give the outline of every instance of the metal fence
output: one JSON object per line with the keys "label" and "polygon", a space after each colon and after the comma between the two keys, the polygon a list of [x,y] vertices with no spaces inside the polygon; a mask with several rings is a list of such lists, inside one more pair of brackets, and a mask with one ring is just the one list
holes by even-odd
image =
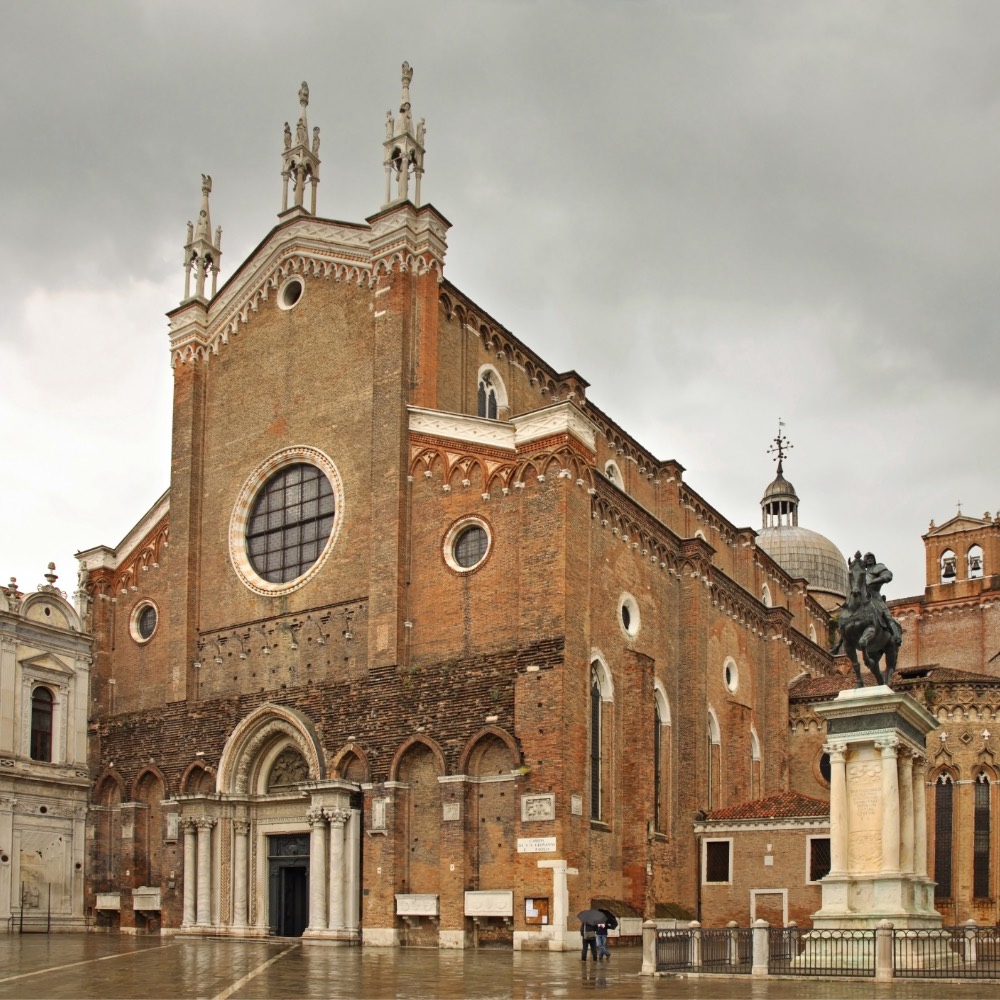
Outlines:
{"label": "metal fence", "polygon": [[698,927],[691,928],[658,930],[656,938],[656,967],[658,971],[681,970],[736,975],[750,975],[752,959],[752,929],[735,927],[705,929]]}
{"label": "metal fence", "polygon": [[825,977],[874,977],[876,939],[875,930],[828,929],[820,930],[804,930],[796,927],[770,928],[769,937],[768,974],[774,975],[816,976]]}
{"label": "metal fence", "polygon": [[968,925],[928,930],[895,930],[893,937],[893,973],[896,978],[1000,979],[1000,928]]}
{"label": "metal fence", "polygon": [[754,927],[703,928],[694,921],[689,927],[657,929],[647,942],[651,972],[655,945],[655,970],[711,974],[840,978],[911,979],[1000,980],[1000,927],[979,927],[971,921],[962,926],[931,929],[895,929],[886,921],[877,929],[807,929],[796,927],[768,927],[762,920]]}

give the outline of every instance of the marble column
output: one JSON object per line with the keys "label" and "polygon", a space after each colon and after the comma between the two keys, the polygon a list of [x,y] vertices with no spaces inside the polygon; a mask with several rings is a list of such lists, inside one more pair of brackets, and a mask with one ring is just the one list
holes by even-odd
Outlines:
{"label": "marble column", "polygon": [[928,764],[927,758],[921,755],[914,758],[912,771],[914,823],[914,872],[917,877],[928,878],[927,820],[926,809],[926,772]]}
{"label": "marble column", "polygon": [[905,874],[911,874],[914,869],[914,827],[913,776],[913,760],[909,751],[905,750],[898,756],[898,783],[900,802],[900,824],[901,828],[900,869]]}
{"label": "marble column", "polygon": [[882,874],[898,874],[900,869],[900,804],[897,755],[898,745],[895,739],[890,738],[875,743],[881,754],[882,840]]}
{"label": "marble column", "polygon": [[196,882],[197,874],[196,851],[196,827],[193,820],[185,819],[183,823],[184,839],[184,883],[182,927],[186,928],[194,925],[196,921]]}
{"label": "marble column", "polygon": [[830,800],[831,816],[830,822],[831,840],[831,875],[841,875],[847,873],[848,861],[848,831],[849,821],[846,770],[846,746],[842,743],[829,743],[823,748],[830,755],[831,771],[831,796]]}
{"label": "marble column", "polygon": [[235,837],[234,844],[233,873],[233,883],[234,913],[233,924],[234,928],[245,928],[248,924],[248,837],[250,826],[248,821],[236,821],[233,825]]}
{"label": "marble column", "polygon": [[335,930],[341,930],[345,928],[344,913],[344,842],[345,824],[350,815],[349,809],[334,809],[329,812],[330,822],[330,919],[329,926]]}
{"label": "marble column", "polygon": [[327,822],[325,813],[321,808],[315,807],[308,810],[307,817],[311,828],[309,886],[310,897],[309,918],[309,931],[326,930],[328,926],[327,917]]}
{"label": "marble column", "polygon": [[208,817],[200,817],[195,821],[197,829],[197,880],[196,903],[196,925],[202,927],[211,926],[212,852],[212,830],[215,825],[215,819]]}

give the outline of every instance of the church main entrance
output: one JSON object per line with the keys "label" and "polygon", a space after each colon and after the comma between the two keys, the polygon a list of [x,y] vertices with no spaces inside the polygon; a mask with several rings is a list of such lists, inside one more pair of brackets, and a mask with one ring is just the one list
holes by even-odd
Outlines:
{"label": "church main entrance", "polygon": [[308,871],[309,859],[309,835],[280,835],[268,837],[269,895],[269,925],[272,933],[282,937],[300,937],[308,925],[309,913]]}

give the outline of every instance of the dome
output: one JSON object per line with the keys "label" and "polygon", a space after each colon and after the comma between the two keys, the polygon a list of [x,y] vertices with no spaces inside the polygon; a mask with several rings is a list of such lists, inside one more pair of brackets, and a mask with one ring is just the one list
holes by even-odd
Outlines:
{"label": "dome", "polygon": [[821,601],[828,609],[845,600],[849,589],[848,569],[846,559],[834,543],[819,533],[800,526],[798,522],[798,497],[792,484],[783,477],[782,463],[779,459],[777,475],[767,488],[761,501],[762,515],[762,527],[757,536],[757,544],[793,578],[805,578],[810,591],[839,599]]}
{"label": "dome", "polygon": [[846,599],[849,588],[847,563],[843,555],[834,543],[821,534],[804,527],[784,525],[764,528],[758,532],[757,544],[787,572],[794,578],[803,578],[807,580],[810,591],[820,591],[835,595],[842,600]]}

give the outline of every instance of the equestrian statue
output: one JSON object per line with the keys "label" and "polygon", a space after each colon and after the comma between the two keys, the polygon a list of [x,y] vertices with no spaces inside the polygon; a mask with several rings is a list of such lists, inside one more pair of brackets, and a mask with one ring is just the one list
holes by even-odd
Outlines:
{"label": "equestrian statue", "polygon": [[[878,562],[870,551],[863,558],[859,550],[848,563],[850,587],[848,599],[841,609],[837,623],[841,637],[831,652],[837,654],[842,648],[851,661],[857,678],[856,688],[863,688],[864,681],[858,655],[860,649],[865,663],[879,685],[891,686],[892,678],[902,637],[902,627],[890,614],[880,588],[892,580],[892,573],[885,565]],[[879,666],[884,656],[884,672]]]}

